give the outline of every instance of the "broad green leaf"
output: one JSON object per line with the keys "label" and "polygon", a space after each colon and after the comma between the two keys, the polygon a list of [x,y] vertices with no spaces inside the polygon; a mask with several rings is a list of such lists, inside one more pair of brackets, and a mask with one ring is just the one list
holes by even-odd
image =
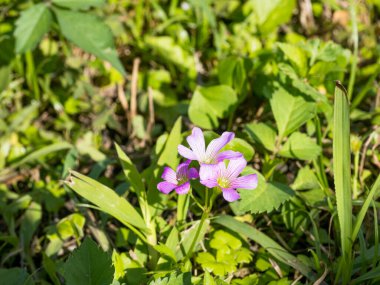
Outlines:
{"label": "broad green leaf", "polygon": [[22,53],[34,49],[46,32],[47,33],[49,31],[52,19],[52,16],[50,11],[45,3],[40,3],[32,6],[28,9],[22,12],[20,17],[16,20],[16,28],[14,34],[16,41],[16,53]]}
{"label": "broad green leaf", "polygon": [[191,54],[175,42],[173,38],[168,36],[161,36],[157,37],[153,36],[146,36],[144,39],[146,44],[150,47],[163,58],[163,60],[170,62],[174,64],[182,70],[187,71],[190,77],[195,77],[196,73],[196,65],[194,55]]}
{"label": "broad green leaf", "polygon": [[250,161],[255,153],[253,147],[248,143],[244,140],[239,138],[235,138],[227,144],[222,150],[231,150],[239,152],[243,154],[244,158],[248,161]]}
{"label": "broad green leaf", "polygon": [[350,122],[349,117],[350,109],[346,91],[338,81],[335,89],[334,112],[333,147],[333,165],[334,179],[338,216],[340,228],[341,246],[345,267],[350,265],[352,245],[351,237],[352,233],[352,214],[351,171],[350,132]]}
{"label": "broad green leaf", "polygon": [[70,178],[71,181],[65,183],[78,194],[95,205],[101,210],[107,213],[117,219],[128,227],[131,225],[143,230],[147,230],[144,221],[141,216],[133,206],[125,199],[117,195],[116,192],[104,185],[94,180],[75,171],[71,171],[72,176]]}
{"label": "broad green leaf", "polygon": [[276,131],[271,127],[264,123],[252,123],[245,125],[245,131],[252,140],[265,147],[267,150],[274,151],[275,147],[276,137]]}
{"label": "broad green leaf", "polygon": [[89,238],[86,238],[79,248],[75,250],[65,263],[63,267],[63,276],[65,279],[67,285],[98,285],[111,284],[114,273],[111,256],[107,253],[101,250],[94,241]]}
{"label": "broad green leaf", "polygon": [[268,1],[256,0],[252,0],[253,11],[256,16],[260,32],[265,35],[270,33],[274,31],[282,24],[286,23],[291,17],[294,7],[295,9],[296,0],[274,0]]}
{"label": "broad green leaf", "polygon": [[295,45],[284,43],[278,43],[278,45],[281,50],[290,61],[292,64],[298,71],[301,76],[305,76],[307,71],[307,58],[305,52],[299,47]]}
{"label": "broad green leaf", "polygon": [[296,178],[293,184],[292,185],[292,189],[297,190],[306,190],[320,188],[320,185],[317,177],[313,171],[311,170],[309,166],[305,166],[299,170]]}
{"label": "broad green leaf", "polygon": [[14,267],[16,268],[11,268],[7,269],[1,268],[0,271],[0,279],[2,284],[13,285],[32,285],[36,284],[34,283],[32,278],[24,269]]}
{"label": "broad green leaf", "polygon": [[[241,198],[235,202],[229,204],[233,210],[236,215],[248,213],[247,212],[253,213],[270,212],[279,207],[283,203],[291,198],[294,194],[293,190],[286,185],[274,182],[266,182],[264,177],[260,173],[256,173],[258,176],[258,184],[257,188],[253,190],[249,190],[241,189],[239,191]],[[256,172],[251,169],[249,172],[248,170],[242,173],[244,174],[252,173]]]}
{"label": "broad green leaf", "polygon": [[219,119],[227,117],[231,111],[231,109],[237,102],[237,98],[236,94],[232,88],[228,86],[224,85],[217,85],[219,86],[205,87],[198,87],[195,91],[191,100],[189,108],[189,116],[192,122],[197,125],[203,128],[208,129],[217,128],[219,125]]}
{"label": "broad green leaf", "polygon": [[103,5],[105,2],[105,0],[52,0],[53,3],[57,5],[65,8],[74,9],[87,9],[90,7],[97,7]]}
{"label": "broad green leaf", "polygon": [[90,14],[65,10],[56,8],[53,10],[57,18],[62,34],[68,39],[85,51],[93,54],[99,58],[112,64],[121,74],[125,75],[125,71],[118,57],[114,44],[111,30],[100,19],[95,16]]}
{"label": "broad green leaf", "polygon": [[266,250],[274,257],[284,263],[290,266],[299,271],[304,275],[310,279],[315,281],[315,278],[312,273],[312,271],[307,265],[303,263],[290,253],[284,248],[269,237],[261,232],[255,228],[249,225],[239,221],[230,216],[224,215],[219,216],[212,220],[213,223],[219,224],[227,228],[240,235],[247,237],[257,243]]}
{"label": "broad green leaf", "polygon": [[304,160],[311,160],[316,159],[321,152],[321,148],[313,139],[309,137],[305,134],[297,132],[291,133],[291,135],[282,147],[280,151],[279,150],[279,155],[290,158],[294,158]]}
{"label": "broad green leaf", "polygon": [[315,115],[316,107],[315,103],[312,101],[306,100],[306,97],[300,96],[294,96],[280,86],[274,92],[271,97],[270,102],[273,113],[278,129],[280,137],[284,137],[300,127]]}

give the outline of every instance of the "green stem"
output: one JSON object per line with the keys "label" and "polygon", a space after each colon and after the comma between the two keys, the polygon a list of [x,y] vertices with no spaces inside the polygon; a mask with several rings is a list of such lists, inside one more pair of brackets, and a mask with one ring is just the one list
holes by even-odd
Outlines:
{"label": "green stem", "polygon": [[351,63],[350,75],[349,79],[348,92],[348,97],[349,101],[351,100],[355,81],[357,65],[358,55],[358,46],[359,40],[358,31],[357,16],[356,5],[355,0],[350,0],[350,12],[352,27],[352,37],[354,46],[352,62]]}

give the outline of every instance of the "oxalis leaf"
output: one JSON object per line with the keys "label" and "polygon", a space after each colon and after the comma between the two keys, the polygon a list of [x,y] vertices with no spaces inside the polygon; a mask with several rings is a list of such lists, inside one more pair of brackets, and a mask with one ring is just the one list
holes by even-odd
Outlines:
{"label": "oxalis leaf", "polygon": [[86,238],[79,248],[75,250],[63,266],[63,275],[67,285],[98,285],[111,284],[114,273],[111,256],[107,253],[101,250],[94,241],[89,238]]}
{"label": "oxalis leaf", "polygon": [[107,61],[113,65],[121,74],[125,75],[125,71],[119,59],[115,49],[111,30],[94,15],[79,12],[63,10],[58,8],[54,8],[54,13],[56,14],[61,31],[64,36],[85,51],[93,54],[99,58]]}
{"label": "oxalis leaf", "polygon": [[50,11],[44,3],[42,3],[33,6],[26,10],[22,12],[20,17],[16,20],[16,28],[14,34],[16,41],[16,53],[22,53],[34,49],[45,33],[47,33],[50,27],[51,21],[52,19]]}
{"label": "oxalis leaf", "polygon": [[232,209],[236,215],[240,215],[248,212],[253,213],[270,212],[277,208],[286,201],[290,199],[294,195],[294,191],[286,185],[280,183],[272,182],[266,182],[263,176],[252,169],[247,170],[249,171],[244,171],[243,175],[250,173],[256,173],[258,176],[258,187],[253,190],[248,190],[240,189],[239,192],[241,196],[239,200],[230,204]]}

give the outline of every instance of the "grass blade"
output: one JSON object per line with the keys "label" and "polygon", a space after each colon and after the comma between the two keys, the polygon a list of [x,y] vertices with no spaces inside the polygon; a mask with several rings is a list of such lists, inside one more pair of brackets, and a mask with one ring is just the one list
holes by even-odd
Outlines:
{"label": "grass blade", "polygon": [[121,197],[111,189],[93,179],[72,170],[70,180],[65,183],[78,194],[97,206],[104,212],[114,217],[131,229],[140,237],[145,240],[141,233],[133,227],[136,227],[143,231],[147,232],[148,230],[142,217],[130,203],[125,199]]}
{"label": "grass blade", "polygon": [[336,196],[337,210],[340,229],[341,243],[342,259],[344,271],[343,284],[347,282],[350,275],[352,242],[351,238],[352,234],[352,215],[351,180],[350,167],[351,163],[350,158],[350,135],[349,106],[346,89],[337,81],[335,91],[334,114],[333,148],[333,166],[335,190]]}

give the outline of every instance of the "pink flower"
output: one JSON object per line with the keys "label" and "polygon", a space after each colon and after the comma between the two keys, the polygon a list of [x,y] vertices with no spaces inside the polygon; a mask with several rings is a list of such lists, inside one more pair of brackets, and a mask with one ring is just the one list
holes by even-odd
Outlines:
{"label": "pink flower", "polygon": [[166,181],[158,183],[157,187],[159,191],[165,194],[170,193],[173,189],[179,194],[187,194],[190,189],[190,184],[189,180],[199,178],[198,171],[194,168],[189,169],[190,159],[185,162],[180,164],[175,171],[169,167],[165,167],[161,177]]}
{"label": "pink flower", "polygon": [[251,189],[255,189],[258,183],[258,179],[256,174],[252,174],[244,176],[238,177],[247,164],[246,160],[244,158],[240,158],[236,159],[231,159],[226,167],[225,161],[220,162],[212,168],[208,169],[209,173],[205,175],[211,178],[204,180],[200,179],[202,184],[209,188],[218,187],[222,190],[223,196],[226,201],[232,202],[240,198],[239,193],[235,190],[238,188]]}
{"label": "pink flower", "polygon": [[209,144],[206,149],[205,145],[205,141],[203,133],[200,128],[194,127],[191,135],[187,137],[187,141],[191,149],[188,148],[182,145],[178,145],[178,151],[180,155],[190,160],[197,160],[200,165],[200,169],[199,174],[201,180],[206,180],[212,177],[206,176],[211,173],[214,165],[226,159],[231,159],[235,158],[242,157],[241,153],[229,150],[221,152],[220,151],[223,147],[229,143],[234,137],[234,133],[230,132],[224,132],[219,138],[212,140]]}

